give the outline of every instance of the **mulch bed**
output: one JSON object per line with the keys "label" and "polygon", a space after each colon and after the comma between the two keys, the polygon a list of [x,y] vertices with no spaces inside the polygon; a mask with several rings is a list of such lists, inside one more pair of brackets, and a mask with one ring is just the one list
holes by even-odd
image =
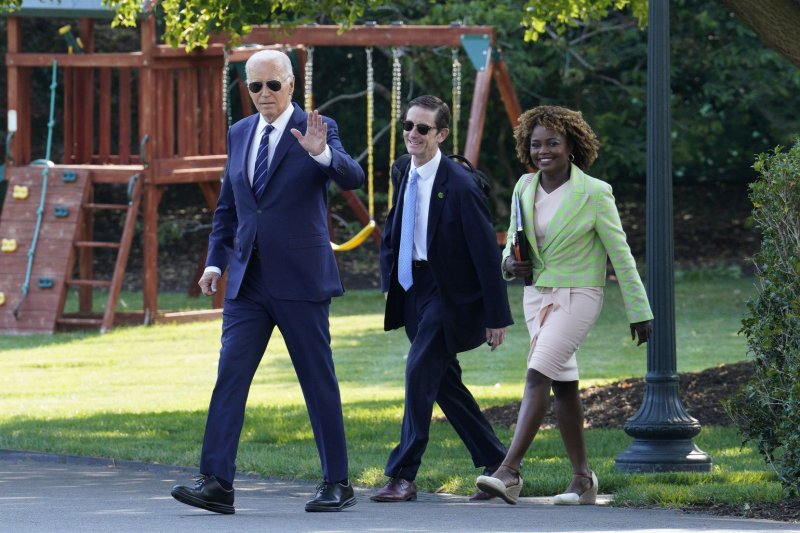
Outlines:
{"label": "mulch bed", "polygon": [[[679,374],[679,393],[686,410],[703,425],[730,426],[732,422],[722,406],[721,401],[731,397],[752,374],[754,363],[747,361],[726,365],[722,365],[696,373]],[[644,380],[640,378],[632,378],[602,386],[585,388],[580,392],[585,411],[585,428],[622,428],[626,420],[633,416],[642,402],[644,395]],[[517,414],[519,410],[519,401],[511,404],[486,409],[484,413],[493,425],[509,427],[516,423]],[[551,409],[545,419],[542,427],[555,428],[555,419]]]}
{"label": "mulch bed", "polygon": [[740,505],[724,504],[713,504],[709,506],[691,506],[683,509],[684,511],[711,514],[722,516],[730,516],[746,518],[764,519],[787,522],[800,522],[800,499],[794,498],[772,503],[744,503]]}

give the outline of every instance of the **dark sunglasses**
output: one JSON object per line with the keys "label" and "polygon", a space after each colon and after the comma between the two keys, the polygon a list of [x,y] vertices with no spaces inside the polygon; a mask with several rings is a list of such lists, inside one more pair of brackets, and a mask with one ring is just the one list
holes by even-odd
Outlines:
{"label": "dark sunglasses", "polygon": [[431,129],[439,129],[435,127],[423,124],[415,124],[409,120],[405,120],[402,125],[404,130],[405,131],[409,132],[413,130],[415,126],[420,135],[427,135]]}
{"label": "dark sunglasses", "polygon": [[275,92],[279,92],[282,87],[281,81],[277,80],[270,80],[265,82],[256,81],[248,83],[247,86],[250,92],[256,94],[261,92],[263,87],[265,84],[270,91]]}

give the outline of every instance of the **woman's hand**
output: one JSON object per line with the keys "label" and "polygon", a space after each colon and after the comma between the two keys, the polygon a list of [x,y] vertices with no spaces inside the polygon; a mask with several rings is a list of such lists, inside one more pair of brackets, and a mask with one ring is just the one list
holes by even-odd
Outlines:
{"label": "woman's hand", "polygon": [[532,264],[530,260],[522,261],[518,261],[513,258],[513,256],[508,256],[503,263],[503,267],[505,271],[517,278],[524,278],[532,275]]}
{"label": "woman's hand", "polygon": [[652,334],[652,320],[635,323],[630,324],[630,328],[631,332],[632,340],[636,340],[636,335],[638,335],[638,339],[637,346],[647,342]]}

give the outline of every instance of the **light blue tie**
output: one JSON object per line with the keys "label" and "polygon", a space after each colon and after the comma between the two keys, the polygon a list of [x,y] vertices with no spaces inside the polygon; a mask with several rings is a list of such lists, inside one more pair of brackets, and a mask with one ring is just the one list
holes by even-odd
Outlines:
{"label": "light blue tie", "polygon": [[257,154],[254,171],[252,187],[256,200],[260,200],[266,186],[268,169],[269,141],[269,135],[275,128],[271,125],[267,125],[264,129]]}
{"label": "light blue tie", "polygon": [[418,174],[416,169],[411,172],[404,196],[402,217],[401,234],[398,262],[398,281],[407,292],[413,284],[412,264],[414,243],[414,231],[416,211],[416,202]]}

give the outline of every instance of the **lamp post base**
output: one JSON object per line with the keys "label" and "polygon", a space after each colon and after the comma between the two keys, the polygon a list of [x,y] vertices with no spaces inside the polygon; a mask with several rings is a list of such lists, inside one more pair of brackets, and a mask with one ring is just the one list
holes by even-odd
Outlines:
{"label": "lamp post base", "polygon": [[689,439],[675,439],[671,440],[651,439],[635,439],[626,450],[617,456],[615,464],[617,470],[628,473],[667,472],[710,472],[712,468],[712,461],[710,456],[701,450]]}

